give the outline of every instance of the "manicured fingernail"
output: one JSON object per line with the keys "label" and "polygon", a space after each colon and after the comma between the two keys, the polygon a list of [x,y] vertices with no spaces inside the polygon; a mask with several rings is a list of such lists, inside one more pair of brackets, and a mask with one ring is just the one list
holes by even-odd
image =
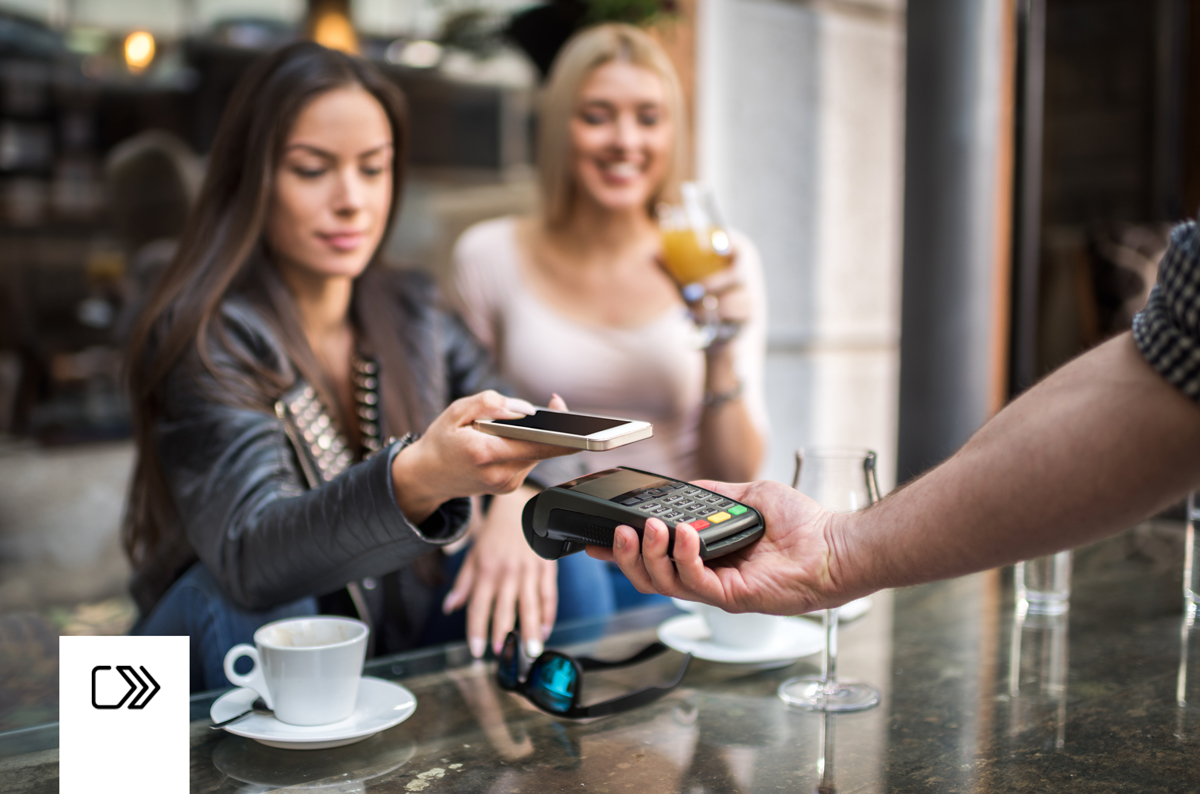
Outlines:
{"label": "manicured fingernail", "polygon": [[617,533],[614,537],[614,544],[617,549],[623,549],[626,542],[623,533]]}
{"label": "manicured fingernail", "polygon": [[505,404],[506,410],[515,413],[526,415],[531,415],[537,411],[532,404],[525,400],[517,398],[507,398]]}
{"label": "manicured fingernail", "polygon": [[478,659],[483,657],[486,646],[485,640],[482,638],[470,638],[468,641],[469,650],[472,657]]}
{"label": "manicured fingernail", "polygon": [[443,602],[442,609],[444,614],[450,614],[454,609],[456,605],[456,600],[454,592],[447,594],[447,595]]}
{"label": "manicured fingernail", "polygon": [[552,393],[552,399],[557,399],[562,400],[561,396],[557,393]]}
{"label": "manicured fingernail", "polygon": [[542,637],[543,641],[548,640],[553,630],[553,624],[544,624],[542,627]]}
{"label": "manicured fingernail", "polygon": [[525,647],[527,657],[531,659],[535,659],[541,655],[544,649],[542,641],[535,638],[526,640]]}

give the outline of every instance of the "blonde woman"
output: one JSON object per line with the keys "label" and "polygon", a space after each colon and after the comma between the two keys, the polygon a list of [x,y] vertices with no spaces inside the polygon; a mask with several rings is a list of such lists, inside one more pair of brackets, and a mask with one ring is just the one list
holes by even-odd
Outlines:
{"label": "blonde woman", "polygon": [[[585,453],[590,471],[623,464],[682,479],[708,478],[738,481],[753,479],[763,458],[766,423],[762,382],[765,341],[765,300],[758,254],[748,239],[734,232],[735,266],[708,285],[721,318],[737,323],[741,332],[731,339],[698,350],[694,324],[677,287],[659,266],[660,236],[652,211],[658,201],[674,199],[686,159],[686,120],[680,83],[667,56],[654,40],[636,27],[612,24],[583,30],[567,43],[549,75],[539,119],[540,212],[532,217],[494,219],[472,227],[459,240],[454,253],[460,308],[470,328],[492,350],[502,372],[518,393],[538,397],[551,386],[576,410],[652,421],[655,437],[608,453]],[[497,498],[485,521],[518,522],[527,490]]]}

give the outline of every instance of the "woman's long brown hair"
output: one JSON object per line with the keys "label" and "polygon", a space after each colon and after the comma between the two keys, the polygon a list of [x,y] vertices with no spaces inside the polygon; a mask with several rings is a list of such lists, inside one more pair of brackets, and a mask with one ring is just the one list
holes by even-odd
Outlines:
{"label": "woman's long brown hair", "polygon": [[[278,335],[295,370],[319,391],[325,404],[338,413],[342,407],[306,339],[293,298],[269,258],[262,235],[276,169],[289,132],[301,110],[320,93],[349,86],[360,86],[379,101],[390,121],[394,150],[391,206],[386,220],[389,229],[397,211],[403,180],[407,135],[407,107],[398,88],[365,62],[307,41],[286,47],[257,61],[239,82],[222,117],[201,191],[179,242],[178,251],[147,304],[130,341],[127,366],[137,457],[123,534],[124,546],[136,570],[150,563],[168,525],[178,520],[156,449],[155,427],[164,410],[160,395],[165,380],[176,366],[193,365],[207,369],[220,385],[219,399],[232,405],[271,412],[273,403],[291,385],[292,377],[253,360],[227,342],[219,316],[222,301],[236,288],[249,296]],[[411,366],[424,352],[413,348],[410,317],[398,312],[379,279],[378,252],[355,286],[352,308],[354,319],[381,368],[380,390],[384,424],[394,434],[423,429],[436,410],[433,384],[438,381],[428,362]],[[220,348],[238,364],[235,368],[214,365],[213,348]]]}

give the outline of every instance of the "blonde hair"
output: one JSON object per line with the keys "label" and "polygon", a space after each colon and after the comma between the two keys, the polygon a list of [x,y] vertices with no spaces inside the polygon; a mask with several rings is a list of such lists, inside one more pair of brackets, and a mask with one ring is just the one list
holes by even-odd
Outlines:
{"label": "blonde hair", "polygon": [[575,194],[571,152],[570,121],[582,86],[595,69],[612,62],[628,63],[654,72],[663,82],[667,117],[674,126],[672,151],[665,178],[648,201],[648,211],[663,197],[673,197],[686,167],[686,117],[683,94],[675,69],[662,47],[647,33],[630,25],[613,23],[587,28],[571,38],[555,60],[542,96],[538,124],[538,165],[542,217],[547,226],[554,227],[563,225],[570,215]]}

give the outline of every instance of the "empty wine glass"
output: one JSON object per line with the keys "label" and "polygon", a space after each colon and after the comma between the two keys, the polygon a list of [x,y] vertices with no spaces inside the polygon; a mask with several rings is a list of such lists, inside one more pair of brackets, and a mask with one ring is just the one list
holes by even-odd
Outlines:
{"label": "empty wine glass", "polygon": [[[852,512],[866,507],[879,500],[879,491],[876,476],[876,454],[868,450],[842,449],[818,449],[807,452],[803,450],[796,452],[796,467],[792,485],[827,509],[842,512]],[[838,610],[834,608],[824,611],[823,619],[826,637],[821,674],[791,678],[783,683],[778,690],[779,696],[786,704],[813,711],[838,712],[857,711],[873,707],[880,702],[880,691],[867,684],[837,680],[837,640]]]}
{"label": "empty wine glass", "polygon": [[834,729],[833,718],[828,710],[822,717],[819,739],[820,754],[817,765],[819,777],[818,785],[814,788],[814,794],[837,794],[837,790],[834,772]]}

